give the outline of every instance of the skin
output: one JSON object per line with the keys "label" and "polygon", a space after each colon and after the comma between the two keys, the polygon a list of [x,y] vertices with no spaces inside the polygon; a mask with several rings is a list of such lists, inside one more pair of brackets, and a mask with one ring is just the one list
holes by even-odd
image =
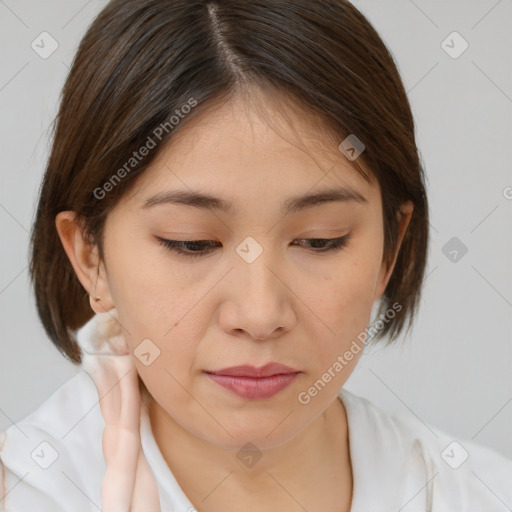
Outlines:
{"label": "skin", "polygon": [[[91,296],[91,308],[99,313],[115,307],[132,351],[147,337],[160,348],[160,356],[148,367],[133,357],[138,373],[151,394],[150,417],[154,435],[164,458],[186,494],[199,511],[241,510],[256,511],[350,510],[353,484],[346,413],[338,393],[358,362],[360,351],[306,406],[298,401],[298,395],[316,382],[369,324],[372,304],[383,294],[397,258],[388,265],[383,261],[383,221],[380,185],[365,181],[321,131],[313,118],[293,110],[292,124],[278,123],[279,111],[268,98],[265,104],[267,121],[238,96],[217,108],[211,109],[186,124],[108,216],[104,233],[105,261],[98,260],[96,247],[85,243],[71,210],[57,214],[56,226],[63,245],[81,283]],[[273,360],[303,371],[291,385],[270,399],[248,401],[214,383],[203,371],[245,364],[260,366]],[[233,201],[239,210],[236,216],[172,203],[141,210],[144,200],[155,193],[174,189],[198,190]],[[279,211],[285,199],[330,186],[349,186],[364,196],[368,202],[329,202],[284,217]],[[177,240],[213,240],[219,243],[208,256],[192,258],[172,252],[158,243],[155,237]],[[343,249],[317,254],[310,245],[294,242],[306,238],[333,238],[352,234]],[[247,236],[254,238],[264,251],[251,264],[242,259],[235,250]],[[249,469],[235,455],[249,441],[261,452],[261,459]],[[411,202],[403,205],[398,250],[412,213]],[[267,119],[274,119],[279,129],[270,127]]]}

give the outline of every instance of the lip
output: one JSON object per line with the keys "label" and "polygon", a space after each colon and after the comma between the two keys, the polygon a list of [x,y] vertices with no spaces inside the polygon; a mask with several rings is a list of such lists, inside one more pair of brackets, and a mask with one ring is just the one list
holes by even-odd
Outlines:
{"label": "lip", "polygon": [[208,371],[205,372],[213,381],[243,398],[252,400],[269,398],[275,395],[290,385],[301,372],[297,370],[278,363],[270,363],[262,367],[258,368],[248,365],[226,368],[220,370]]}
{"label": "lip", "polygon": [[272,362],[258,368],[250,365],[244,365],[209,371],[207,373],[226,376],[249,377],[269,377],[275,375],[289,374],[298,372],[298,370],[279,363]]}

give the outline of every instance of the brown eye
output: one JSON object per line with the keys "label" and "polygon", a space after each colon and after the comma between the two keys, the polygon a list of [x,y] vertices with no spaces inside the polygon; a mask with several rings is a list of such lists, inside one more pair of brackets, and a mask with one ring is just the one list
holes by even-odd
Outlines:
{"label": "brown eye", "polygon": [[211,240],[182,241],[173,240],[169,240],[158,237],[157,238],[162,246],[163,245],[170,250],[175,252],[181,255],[193,257],[203,256],[212,252],[212,245],[215,246],[216,242]]}
{"label": "brown eye", "polygon": [[311,244],[310,245],[314,252],[327,252],[334,251],[340,249],[346,245],[346,243],[350,237],[350,233],[341,237],[332,239],[299,239],[298,241],[302,243]]}

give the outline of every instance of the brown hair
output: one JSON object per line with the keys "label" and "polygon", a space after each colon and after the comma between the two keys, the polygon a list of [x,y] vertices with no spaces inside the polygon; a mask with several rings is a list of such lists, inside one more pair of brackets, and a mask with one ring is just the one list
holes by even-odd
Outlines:
{"label": "brown hair", "polygon": [[[368,20],[347,0],[262,0],[255,2],[244,0],[113,0],[102,10],[83,37],[61,95],[61,104],[52,129],[53,142],[42,185],[31,237],[30,271],[38,312],[49,338],[71,362],[81,363],[81,352],[72,333],[93,316],[87,295],[65,253],[54,225],[58,212],[72,209],[83,223],[84,236],[98,247],[99,256],[103,259],[102,232],[107,215],[159,153],[162,146],[191,119],[220,99],[226,99],[252,85],[264,91],[276,90],[290,98],[306,112],[320,116],[326,128],[340,141],[354,133],[366,148],[359,158],[350,162],[366,180],[377,179],[381,187],[384,224],[384,260],[389,261],[395,251],[398,231],[397,211],[403,202],[410,199],[415,207],[391,277],[381,301],[379,314],[398,302],[402,307],[376,336],[396,339],[409,316],[409,330],[418,304],[426,262],[428,234],[428,207],[423,180],[424,176],[415,141],[414,121],[405,91],[392,56]],[[142,159],[100,198],[96,193],[132,156],[160,125],[165,127],[155,149]],[[198,104],[171,129],[169,118],[192,99]],[[372,172],[368,176],[358,161]]]}

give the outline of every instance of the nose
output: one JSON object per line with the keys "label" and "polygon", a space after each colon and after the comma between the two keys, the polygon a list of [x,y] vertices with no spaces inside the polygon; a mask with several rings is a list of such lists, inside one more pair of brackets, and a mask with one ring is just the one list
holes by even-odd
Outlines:
{"label": "nose", "polygon": [[293,301],[294,295],[286,281],[286,277],[283,271],[267,258],[264,251],[254,262],[248,263],[242,260],[236,262],[235,267],[230,274],[229,283],[226,283],[227,289],[227,296],[223,304],[219,318],[222,327],[226,332],[240,336],[244,335],[253,340],[262,340],[271,339],[281,336],[292,328],[296,320]]}

